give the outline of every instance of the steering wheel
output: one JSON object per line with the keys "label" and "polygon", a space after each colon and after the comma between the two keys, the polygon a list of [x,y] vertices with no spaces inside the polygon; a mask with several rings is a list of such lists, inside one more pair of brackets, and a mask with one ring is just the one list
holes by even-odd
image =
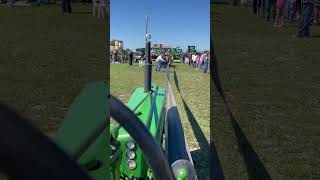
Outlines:
{"label": "steering wheel", "polygon": [[82,168],[52,141],[29,123],[27,119],[22,117],[12,110],[0,103],[0,172],[2,172],[11,179],[15,179],[50,180],[66,179],[71,180],[89,180],[90,178]]}
{"label": "steering wheel", "polygon": [[143,153],[145,158],[149,164],[153,174],[154,178],[160,180],[164,179],[169,180],[173,180],[174,178],[171,170],[166,158],[161,149],[161,148],[154,139],[146,127],[130,109],[124,105],[121,101],[114,97],[110,95],[110,114],[131,136],[139,146]]}

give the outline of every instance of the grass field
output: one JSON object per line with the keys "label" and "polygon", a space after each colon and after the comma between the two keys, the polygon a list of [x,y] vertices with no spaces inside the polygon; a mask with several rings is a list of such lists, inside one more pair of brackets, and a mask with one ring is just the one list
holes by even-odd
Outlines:
{"label": "grass field", "polygon": [[44,132],[52,135],[58,127],[68,107],[80,90],[87,83],[105,79],[106,75],[106,46],[107,38],[106,23],[92,16],[91,11],[91,6],[86,4],[73,4],[73,9],[74,13],[70,15],[62,15],[60,6],[54,5],[41,5],[41,7],[27,8],[0,8],[0,19],[1,23],[0,34],[0,81],[1,85],[0,92],[0,101],[11,106],[23,115],[31,119],[33,123]]}
{"label": "grass field", "polygon": [[[216,89],[212,89],[214,104],[214,121],[212,129],[218,154],[225,179],[263,179],[269,175],[272,179],[320,179],[320,120],[320,70],[320,53],[319,49],[320,38],[314,37],[307,39],[298,39],[291,37],[297,30],[297,25],[291,25],[281,29],[274,29],[270,23],[251,14],[251,9],[244,7],[235,7],[213,4],[213,12],[216,17],[213,27],[213,36],[218,65],[218,71],[224,92],[233,117],[228,112]],[[313,36],[320,35],[320,27],[312,27]]]}
{"label": "grass field", "polygon": [[[187,65],[176,63],[176,74],[172,68],[171,69],[170,82],[176,99],[183,126],[189,145],[192,150],[192,155],[199,179],[206,179],[209,175],[209,164],[208,160],[209,152],[209,143],[210,130],[209,126],[210,122],[209,103],[209,75],[207,74],[203,75],[200,71],[193,70]],[[116,96],[125,103],[127,103],[134,89],[143,85],[143,77],[144,70],[143,68],[139,68],[137,64],[131,67],[126,64],[112,64],[110,70],[110,80],[111,94]],[[165,88],[165,74],[164,70],[159,73],[154,70],[152,72],[152,80],[161,86]]]}

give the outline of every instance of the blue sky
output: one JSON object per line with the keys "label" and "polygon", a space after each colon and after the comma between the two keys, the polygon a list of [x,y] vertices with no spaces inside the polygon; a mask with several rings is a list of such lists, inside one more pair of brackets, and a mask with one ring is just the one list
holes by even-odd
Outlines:
{"label": "blue sky", "polygon": [[144,47],[145,37],[145,16],[149,15],[149,32],[152,36],[151,43],[162,43],[174,46],[179,46],[185,51],[188,45],[195,45],[198,50],[210,50],[210,7],[209,0],[110,0],[110,38],[122,40],[124,41],[124,48],[137,49],[135,48]]}

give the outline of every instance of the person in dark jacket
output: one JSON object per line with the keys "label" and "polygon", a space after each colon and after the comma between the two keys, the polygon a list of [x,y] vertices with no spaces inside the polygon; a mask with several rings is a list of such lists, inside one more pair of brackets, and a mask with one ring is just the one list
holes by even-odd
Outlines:
{"label": "person in dark jacket", "polygon": [[130,66],[132,66],[133,60],[133,55],[132,51],[130,51],[128,57],[128,62]]}
{"label": "person in dark jacket", "polygon": [[69,13],[69,15],[72,11],[71,4],[71,0],[62,0],[62,9],[63,13]]}

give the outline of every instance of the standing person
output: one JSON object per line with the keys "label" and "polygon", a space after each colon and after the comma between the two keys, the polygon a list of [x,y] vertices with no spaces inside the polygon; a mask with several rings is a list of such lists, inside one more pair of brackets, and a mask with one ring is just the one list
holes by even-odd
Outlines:
{"label": "standing person", "polygon": [[288,15],[289,23],[293,23],[296,18],[297,6],[297,1],[299,0],[288,0],[289,4],[288,2],[288,11],[289,9]]}
{"label": "standing person", "polygon": [[202,69],[204,57],[205,53],[202,53],[200,57],[200,68]]}
{"label": "standing person", "polygon": [[186,53],[183,53],[182,60],[183,65],[185,62]]}
{"label": "standing person", "polygon": [[189,55],[186,51],[185,55],[184,59],[185,57],[184,63],[189,63]]}
{"label": "standing person", "polygon": [[203,69],[203,73],[207,73],[208,68],[209,64],[209,62],[208,58],[206,54],[204,54],[203,64],[204,62]]}
{"label": "standing person", "polygon": [[320,23],[320,0],[314,0],[314,24],[319,25]]}
{"label": "standing person", "polygon": [[130,66],[132,66],[133,59],[133,55],[132,51],[129,51],[128,60]]}
{"label": "standing person", "polygon": [[200,66],[200,56],[201,58],[200,53],[198,53],[196,57],[196,68],[198,68],[199,70]]}
{"label": "standing person", "polygon": [[195,68],[196,62],[196,54],[194,52],[192,55],[192,67]]}
{"label": "standing person", "polygon": [[296,0],[295,7],[295,14],[297,20],[298,18],[299,22],[300,22],[302,14],[302,0]]}
{"label": "standing person", "polygon": [[62,9],[63,13],[69,13],[69,15],[72,11],[71,4],[71,0],[62,0]]}
{"label": "standing person", "polygon": [[274,23],[275,22],[276,10],[276,0],[268,0],[267,10],[266,14],[267,18],[267,22],[268,20],[269,22],[271,17]]}
{"label": "standing person", "polygon": [[252,6],[254,15],[258,14],[257,13],[257,6],[258,0],[253,0],[253,8]]}
{"label": "standing person", "polygon": [[299,26],[299,29],[297,34],[296,37],[309,37],[310,35],[310,30],[311,18],[314,11],[314,0],[302,0],[302,14]]}
{"label": "standing person", "polygon": [[[210,55],[210,51],[207,57],[208,57],[208,67],[210,68],[211,62]],[[211,69],[209,69],[209,70],[210,70]]]}
{"label": "standing person", "polygon": [[113,63],[114,61],[115,63],[118,59],[118,54],[117,50],[114,50],[112,56]]}
{"label": "standing person", "polygon": [[163,53],[161,53],[156,60],[157,64],[156,71],[160,71],[164,62],[165,62]]}
{"label": "standing person", "polygon": [[288,8],[288,21],[290,24],[293,23],[294,17],[294,10],[295,0],[287,0]]}
{"label": "standing person", "polygon": [[188,60],[189,66],[191,66],[192,60],[192,53],[189,53],[189,62]]}
{"label": "standing person", "polygon": [[261,2],[261,0],[253,0],[253,13],[258,16],[259,16],[260,12]]}
{"label": "standing person", "polygon": [[284,23],[284,12],[285,6],[287,2],[286,1],[288,0],[277,0],[276,7],[277,8],[276,13],[276,17],[274,25],[276,27],[282,27]]}
{"label": "standing person", "polygon": [[261,12],[260,13],[261,9],[261,0],[257,0],[257,5],[256,3],[257,8],[256,6],[257,10],[257,14],[255,15],[260,16]]}
{"label": "standing person", "polygon": [[292,17],[291,16],[292,20],[292,21],[297,20],[299,20],[300,23],[301,11],[301,0],[294,0],[293,4]]}
{"label": "standing person", "polygon": [[267,3],[268,0],[259,0],[261,1],[260,12],[260,16],[264,18],[266,17],[266,11],[267,5],[268,1]]}
{"label": "standing person", "polygon": [[121,49],[119,49],[119,54],[118,52],[119,56],[119,59],[120,63],[124,63],[123,52],[123,50]]}

